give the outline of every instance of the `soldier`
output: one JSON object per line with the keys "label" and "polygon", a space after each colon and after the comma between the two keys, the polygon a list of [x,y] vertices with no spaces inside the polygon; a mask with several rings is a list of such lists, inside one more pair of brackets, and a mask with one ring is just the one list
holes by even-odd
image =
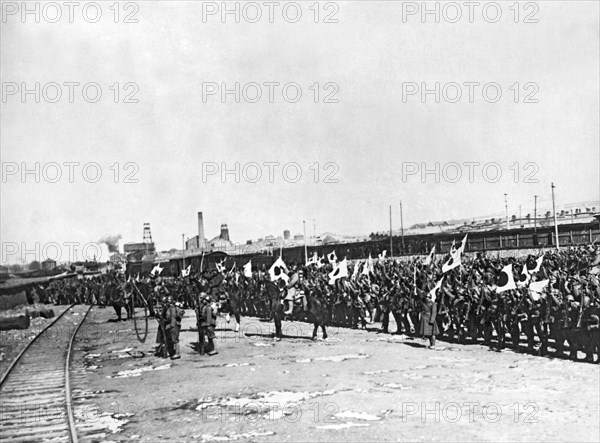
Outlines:
{"label": "soldier", "polygon": [[213,312],[211,299],[207,294],[203,293],[201,295],[201,321],[200,328],[201,332],[200,337],[200,354],[204,354],[205,346],[205,336],[208,340],[208,355],[214,355],[218,354],[214,342],[215,335],[216,317]]}
{"label": "soldier", "polygon": [[180,303],[173,303],[172,296],[167,296],[167,308],[165,318],[165,327],[167,339],[170,341],[169,351],[170,357],[172,360],[180,358],[179,336],[181,327],[181,321],[185,312]]}

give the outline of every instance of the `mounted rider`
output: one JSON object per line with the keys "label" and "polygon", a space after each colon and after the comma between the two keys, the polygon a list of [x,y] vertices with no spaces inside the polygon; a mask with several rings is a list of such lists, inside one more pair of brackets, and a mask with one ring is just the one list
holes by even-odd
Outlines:
{"label": "mounted rider", "polygon": [[286,315],[291,315],[296,301],[301,299],[302,307],[305,312],[307,309],[307,302],[306,293],[308,288],[304,279],[304,274],[303,270],[298,270],[297,272],[293,273],[287,285],[285,285],[284,290],[286,290],[286,295],[284,299],[288,304],[288,309],[283,313]]}

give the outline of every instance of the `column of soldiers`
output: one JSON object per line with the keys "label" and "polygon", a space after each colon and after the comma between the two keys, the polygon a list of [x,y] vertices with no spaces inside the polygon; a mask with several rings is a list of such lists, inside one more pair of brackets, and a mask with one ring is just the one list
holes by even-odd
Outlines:
{"label": "column of soldiers", "polygon": [[[598,273],[600,258],[596,246],[545,253],[540,271],[530,277],[532,282],[548,279],[550,283],[538,297],[528,289],[528,285],[502,292],[497,292],[498,278],[503,267],[512,262],[515,281],[519,280],[522,268],[539,257],[528,256],[525,260],[492,258],[480,253],[470,259],[463,257],[462,266],[444,274],[441,266],[445,259],[426,265],[418,258],[407,261],[378,260],[369,274],[339,279],[331,286],[328,276],[332,266],[290,266],[290,275],[301,272],[303,276],[298,292],[317,298],[327,307],[329,324],[359,328],[377,321],[383,323],[380,332],[389,333],[390,316],[394,316],[397,334],[428,336],[435,347],[435,338],[464,343],[474,343],[481,340],[492,349],[500,350],[508,346],[519,352],[524,351],[540,355],[549,355],[551,347],[555,356],[563,356],[568,347],[569,357],[576,360],[578,351],[585,353],[585,361],[599,362],[600,286]],[[183,299],[194,298],[190,295],[209,288],[210,303],[218,302],[220,296],[235,293],[241,301],[243,315],[270,317],[270,312],[265,287],[269,277],[267,272],[255,271],[249,279],[240,272],[224,273],[212,271],[181,279],[179,296]],[[443,275],[444,279],[434,303],[427,296]],[[216,278],[219,284],[211,285]]]}

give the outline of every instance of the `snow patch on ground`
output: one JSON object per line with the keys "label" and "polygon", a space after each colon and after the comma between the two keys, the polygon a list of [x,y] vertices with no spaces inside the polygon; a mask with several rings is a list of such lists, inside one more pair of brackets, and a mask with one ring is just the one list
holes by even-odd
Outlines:
{"label": "snow patch on ground", "polygon": [[145,367],[129,370],[120,371],[116,374],[111,376],[106,376],[106,378],[119,378],[136,377],[141,376],[142,373],[147,371],[162,370],[169,369],[171,366],[171,364],[167,364],[155,367],[149,366],[150,367]]}

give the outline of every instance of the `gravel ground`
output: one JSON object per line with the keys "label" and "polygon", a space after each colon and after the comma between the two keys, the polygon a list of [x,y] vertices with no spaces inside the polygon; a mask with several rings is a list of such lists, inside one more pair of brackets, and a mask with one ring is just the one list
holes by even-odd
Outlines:
{"label": "gravel ground", "polygon": [[181,360],[160,359],[151,353],[156,333],[156,321],[150,320],[148,339],[142,344],[137,340],[132,321],[112,323],[113,309],[94,308],[78,336],[73,364],[74,403],[81,441],[313,441],[336,442],[391,441],[600,441],[600,365],[538,357],[506,351],[497,354],[480,345],[459,345],[439,342],[439,349],[429,350],[421,339],[357,330],[330,328],[328,341],[311,341],[311,325],[295,322],[284,323],[284,333],[291,336],[277,342],[270,338],[274,324],[243,317],[241,333],[233,333],[233,325],[220,320],[217,330],[218,356],[200,356],[196,351],[197,336],[193,312],[188,311],[181,328]]}
{"label": "gravel ground", "polygon": [[40,317],[31,318],[30,328],[22,330],[16,330],[0,331],[0,375],[3,376],[11,363],[18,355],[25,346],[44,328],[65,310],[68,306],[59,306],[52,304],[36,304],[21,307],[0,312],[0,317],[12,317],[26,314],[26,310],[30,311],[44,309],[53,309],[55,316],[52,318],[46,319]]}

